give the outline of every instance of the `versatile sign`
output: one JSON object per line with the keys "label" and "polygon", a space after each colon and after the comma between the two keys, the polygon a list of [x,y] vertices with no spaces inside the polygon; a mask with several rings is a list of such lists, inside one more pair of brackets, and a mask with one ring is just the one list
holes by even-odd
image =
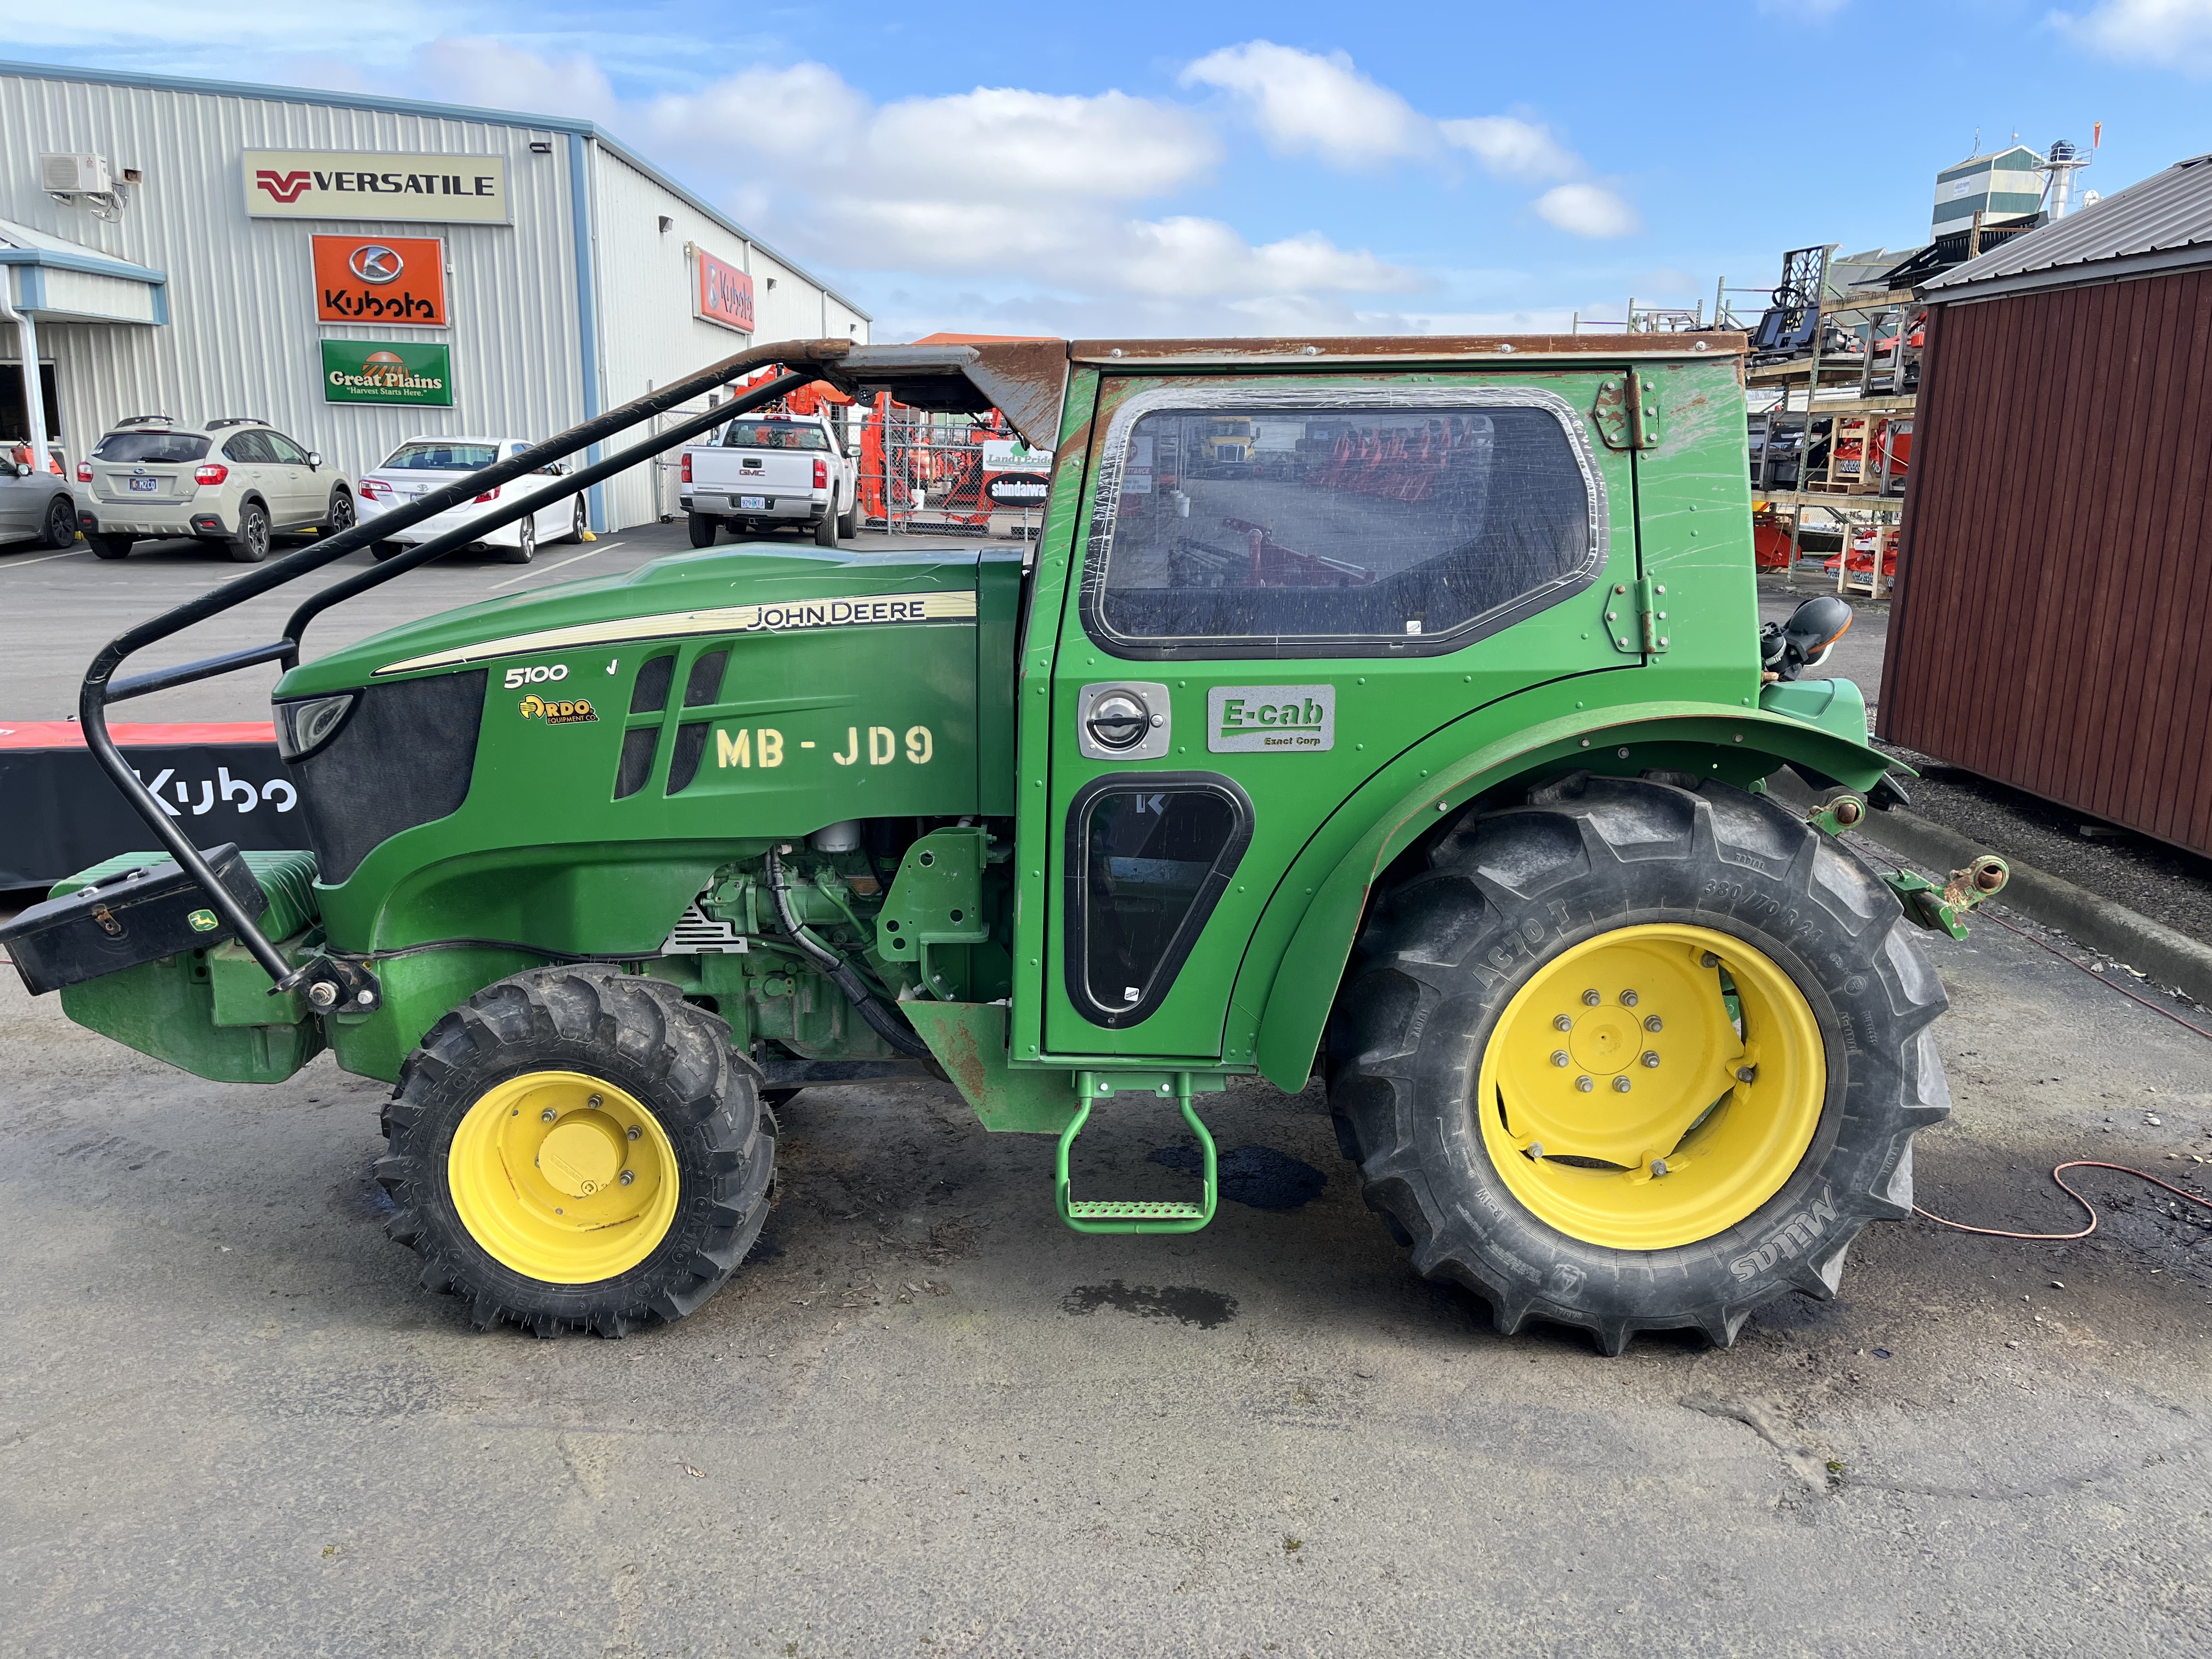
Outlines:
{"label": "versatile sign", "polygon": [[696,270],[695,315],[701,319],[745,334],[751,334],[756,327],[753,281],[748,273],[699,249],[695,253]]}
{"label": "versatile sign", "polygon": [[317,234],[311,239],[319,321],[338,323],[381,322],[442,327],[450,325],[444,277],[443,240],[433,238],[366,238]]}
{"label": "versatile sign", "polygon": [[325,339],[320,342],[325,401],[353,404],[398,404],[449,407],[453,404],[449,348],[443,343]]}
{"label": "versatile sign", "polygon": [[379,675],[453,665],[500,656],[563,651],[614,642],[729,633],[776,632],[847,626],[958,620],[972,623],[978,614],[974,590],[793,600],[774,604],[719,607],[582,624],[506,637],[383,665],[374,672]]}
{"label": "versatile sign", "polygon": [[1334,749],[1334,686],[1325,685],[1227,686],[1209,690],[1207,705],[1208,750],[1216,752],[1318,752]]}
{"label": "versatile sign", "polygon": [[436,155],[338,152],[246,150],[241,162],[247,213],[253,216],[419,222],[510,222],[505,157],[486,155]]}

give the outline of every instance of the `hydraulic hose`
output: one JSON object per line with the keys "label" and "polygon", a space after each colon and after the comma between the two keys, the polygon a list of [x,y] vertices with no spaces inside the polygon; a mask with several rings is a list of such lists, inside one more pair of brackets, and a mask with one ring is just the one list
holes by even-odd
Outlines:
{"label": "hydraulic hose", "polygon": [[890,1007],[840,953],[811,933],[797,919],[789,902],[789,884],[781,860],[780,848],[771,848],[767,855],[770,893],[780,922],[794,944],[818,965],[852,1003],[867,1024],[895,1048],[910,1056],[934,1060],[933,1053],[905,1020]]}

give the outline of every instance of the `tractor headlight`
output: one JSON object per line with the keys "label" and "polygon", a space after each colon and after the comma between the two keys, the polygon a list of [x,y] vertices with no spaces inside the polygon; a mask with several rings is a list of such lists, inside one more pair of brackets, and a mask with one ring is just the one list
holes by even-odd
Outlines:
{"label": "tractor headlight", "polygon": [[301,762],[327,744],[339,732],[358,699],[358,692],[348,691],[324,696],[277,702],[273,705],[277,746],[282,758],[288,763]]}

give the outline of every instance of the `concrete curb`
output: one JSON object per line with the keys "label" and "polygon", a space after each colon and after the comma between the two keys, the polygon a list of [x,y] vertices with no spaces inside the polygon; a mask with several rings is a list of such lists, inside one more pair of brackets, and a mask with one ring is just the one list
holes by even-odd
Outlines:
{"label": "concrete curb", "polygon": [[[2212,1005],[2212,948],[2106,898],[2008,857],[2012,877],[1998,902],[2042,925],[2057,929],[2204,1005]],[[2002,853],[1903,809],[1870,811],[1854,832],[1939,877],[1987,853]]]}

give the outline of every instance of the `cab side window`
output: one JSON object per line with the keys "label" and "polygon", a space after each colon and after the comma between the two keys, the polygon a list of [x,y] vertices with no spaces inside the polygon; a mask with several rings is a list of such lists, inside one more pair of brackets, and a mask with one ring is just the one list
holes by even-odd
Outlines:
{"label": "cab side window", "polygon": [[1109,433],[1092,533],[1084,607],[1087,629],[1121,655],[1297,656],[1454,649],[1588,586],[1603,564],[1603,489],[1576,410],[1543,394],[1478,394],[1328,406],[1258,402],[1240,406],[1146,408]]}

